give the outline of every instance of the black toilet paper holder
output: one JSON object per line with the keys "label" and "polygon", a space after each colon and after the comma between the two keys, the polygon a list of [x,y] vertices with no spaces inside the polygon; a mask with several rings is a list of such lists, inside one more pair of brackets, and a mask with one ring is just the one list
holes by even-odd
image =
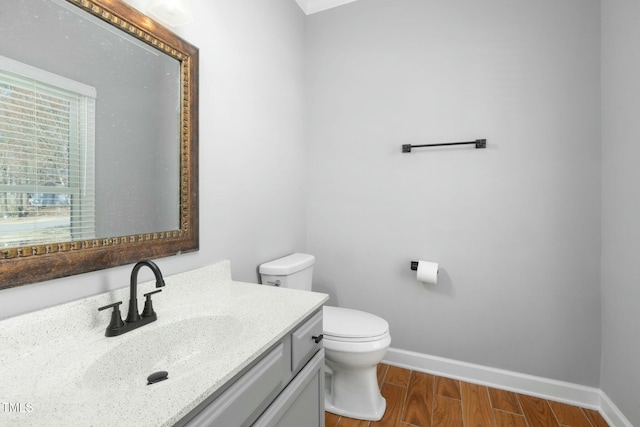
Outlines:
{"label": "black toilet paper holder", "polygon": [[419,262],[417,261],[411,261],[410,267],[412,269],[410,270],[417,271]]}

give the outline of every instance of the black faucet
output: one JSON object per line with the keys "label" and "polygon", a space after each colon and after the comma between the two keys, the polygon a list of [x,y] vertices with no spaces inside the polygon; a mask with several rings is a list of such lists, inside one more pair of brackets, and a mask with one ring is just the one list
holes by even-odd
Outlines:
{"label": "black faucet", "polygon": [[[125,322],[128,323],[139,322],[141,318],[138,312],[137,295],[137,280],[138,272],[142,267],[146,265],[153,271],[156,281],[156,288],[164,287],[165,285],[161,271],[155,263],[148,260],[137,262],[133,268],[130,280],[130,294],[128,314]],[[151,297],[146,293],[145,295],[149,301]]]}
{"label": "black faucet", "polygon": [[120,335],[157,320],[157,316],[152,305],[151,295],[162,291],[160,289],[144,294],[146,298],[144,309],[141,316],[138,311],[137,296],[137,281],[138,271],[144,266],[149,267],[154,273],[156,280],[156,288],[164,287],[165,283],[161,272],[157,265],[152,261],[147,260],[136,263],[133,268],[130,281],[130,296],[128,314],[126,320],[122,321],[119,308],[121,301],[98,308],[99,311],[113,307],[112,317],[109,325],[106,329],[105,334],[108,337]]}

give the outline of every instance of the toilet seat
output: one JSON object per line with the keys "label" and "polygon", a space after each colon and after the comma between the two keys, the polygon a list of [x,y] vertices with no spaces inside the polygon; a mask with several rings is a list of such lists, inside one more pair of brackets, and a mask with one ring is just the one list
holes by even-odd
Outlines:
{"label": "toilet seat", "polygon": [[373,314],[357,310],[343,308],[337,307],[323,306],[323,333],[326,340],[354,343],[357,342],[372,342],[385,340],[389,335],[389,326],[387,321]]}
{"label": "toilet seat", "polygon": [[326,351],[333,351],[357,354],[375,352],[379,350],[388,348],[390,346],[391,340],[390,334],[386,334],[377,340],[365,341],[341,340],[330,339],[332,338],[324,336],[323,345]]}
{"label": "toilet seat", "polygon": [[356,343],[366,343],[380,341],[384,339],[389,336],[389,332],[375,337],[369,337],[349,338],[339,337],[333,336],[329,334],[323,333],[324,338],[323,339],[337,342]]}

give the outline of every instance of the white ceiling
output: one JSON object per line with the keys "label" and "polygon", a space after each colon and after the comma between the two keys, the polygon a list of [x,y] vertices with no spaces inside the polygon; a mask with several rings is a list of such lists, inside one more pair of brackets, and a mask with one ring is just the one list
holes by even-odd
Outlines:
{"label": "white ceiling", "polygon": [[[358,0],[295,0],[302,10],[308,15],[356,1]],[[143,12],[147,10],[150,0],[123,0],[127,3]]]}
{"label": "white ceiling", "polygon": [[295,0],[307,16],[308,15],[328,9],[336,7],[349,3],[353,2],[358,0]]}

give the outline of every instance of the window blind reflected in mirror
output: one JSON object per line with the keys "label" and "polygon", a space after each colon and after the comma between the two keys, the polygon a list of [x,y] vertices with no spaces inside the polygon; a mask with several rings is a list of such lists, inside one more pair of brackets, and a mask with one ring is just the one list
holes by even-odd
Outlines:
{"label": "window blind reflected in mirror", "polygon": [[95,237],[95,109],[96,93],[93,87],[0,56],[0,246],[9,246],[61,242]]}

